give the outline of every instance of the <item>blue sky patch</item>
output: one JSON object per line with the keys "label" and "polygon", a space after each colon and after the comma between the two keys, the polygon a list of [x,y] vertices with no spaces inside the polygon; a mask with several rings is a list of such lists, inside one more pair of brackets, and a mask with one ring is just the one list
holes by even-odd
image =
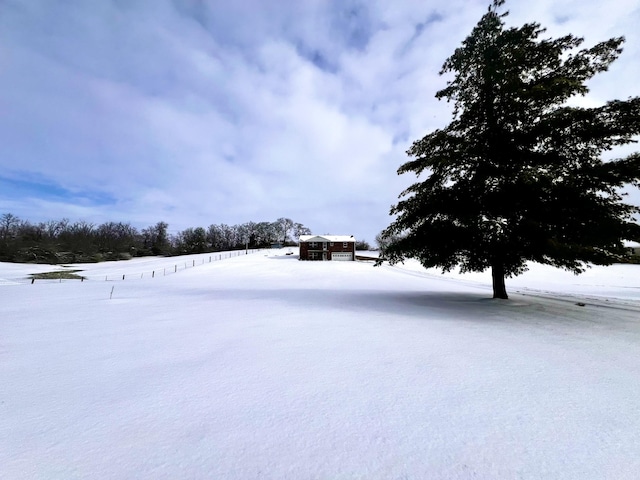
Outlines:
{"label": "blue sky patch", "polygon": [[319,50],[311,48],[301,42],[296,42],[295,46],[298,54],[322,71],[332,73],[336,73],[338,70],[338,66],[332,62]]}
{"label": "blue sky patch", "polygon": [[115,204],[117,200],[112,196],[103,192],[91,191],[74,191],[63,188],[59,185],[41,180],[14,179],[0,176],[0,191],[3,197],[13,198],[32,197],[54,200],[59,200],[70,203],[76,202],[83,205],[88,205],[101,206]]}

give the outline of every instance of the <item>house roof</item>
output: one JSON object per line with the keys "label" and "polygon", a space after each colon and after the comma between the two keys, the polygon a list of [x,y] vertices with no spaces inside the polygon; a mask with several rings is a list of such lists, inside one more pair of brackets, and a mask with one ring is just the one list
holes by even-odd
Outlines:
{"label": "house roof", "polygon": [[302,235],[298,238],[300,242],[309,242],[313,241],[318,242],[356,242],[355,238],[351,235],[352,236],[342,235]]}

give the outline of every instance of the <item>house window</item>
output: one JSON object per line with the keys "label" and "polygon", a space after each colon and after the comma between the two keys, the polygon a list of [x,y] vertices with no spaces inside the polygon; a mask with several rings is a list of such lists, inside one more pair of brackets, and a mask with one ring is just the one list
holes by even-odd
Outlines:
{"label": "house window", "polygon": [[310,248],[317,248],[317,242],[310,242],[309,244]]}
{"label": "house window", "polygon": [[309,255],[309,259],[314,260],[318,258],[319,258],[317,252],[310,252]]}
{"label": "house window", "polygon": [[334,242],[330,242],[330,246],[334,246]]}
{"label": "house window", "polygon": [[343,242],[343,248],[348,248],[348,242]]}

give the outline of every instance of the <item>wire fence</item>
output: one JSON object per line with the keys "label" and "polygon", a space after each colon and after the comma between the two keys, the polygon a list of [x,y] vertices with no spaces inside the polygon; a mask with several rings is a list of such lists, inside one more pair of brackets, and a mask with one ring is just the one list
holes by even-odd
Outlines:
{"label": "wire fence", "polygon": [[[221,252],[215,252],[198,255],[190,255],[186,257],[173,257],[159,258],[146,268],[143,268],[147,265],[140,265],[141,269],[133,272],[133,268],[118,269],[116,264],[111,269],[100,272],[91,272],[91,268],[86,274],[82,269],[83,264],[76,264],[69,266],[51,266],[55,271],[31,274],[18,277],[0,277],[0,286],[11,285],[52,283],[96,281],[109,282],[117,282],[148,279],[176,274],[182,271],[214,262],[264,251],[266,249],[249,249],[244,250]],[[102,267],[103,264],[86,264],[89,265]],[[42,278],[44,274],[47,278]]]}

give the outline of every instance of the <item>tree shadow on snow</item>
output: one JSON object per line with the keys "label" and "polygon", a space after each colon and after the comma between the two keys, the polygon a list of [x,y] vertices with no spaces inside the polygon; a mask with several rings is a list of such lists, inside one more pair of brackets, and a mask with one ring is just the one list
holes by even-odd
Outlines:
{"label": "tree shadow on snow", "polygon": [[257,301],[273,302],[286,305],[309,313],[322,312],[329,315],[340,311],[375,316],[387,315],[398,317],[412,317],[426,320],[433,319],[462,319],[476,321],[483,321],[506,316],[513,310],[530,309],[533,305],[519,301],[489,299],[486,292],[479,293],[436,291],[410,291],[406,292],[390,290],[346,290],[308,287],[279,289],[268,287],[264,289],[228,288],[222,290],[201,289],[197,294],[205,295],[214,301],[220,300],[244,302]]}

